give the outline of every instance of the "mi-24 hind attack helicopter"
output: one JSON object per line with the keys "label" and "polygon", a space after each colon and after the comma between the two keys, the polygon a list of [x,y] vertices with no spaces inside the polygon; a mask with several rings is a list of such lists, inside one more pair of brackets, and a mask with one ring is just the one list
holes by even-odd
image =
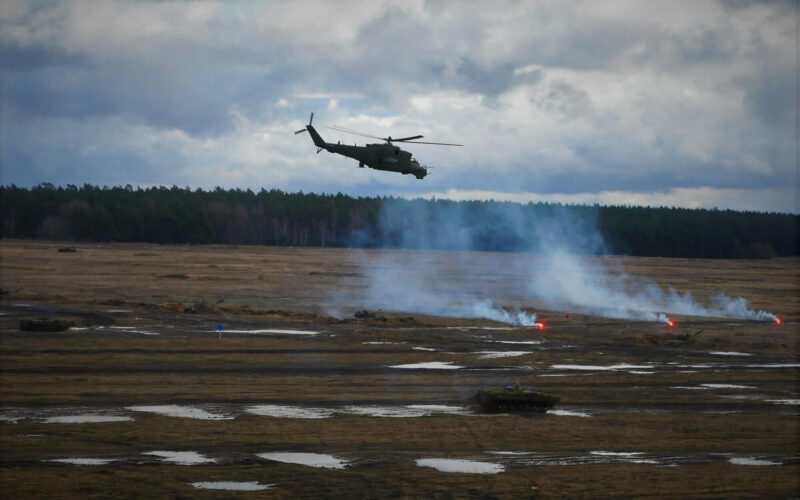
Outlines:
{"label": "mi-24 hind attack helicopter", "polygon": [[399,148],[394,143],[423,144],[430,145],[463,146],[459,144],[428,142],[417,141],[422,135],[413,136],[396,139],[391,137],[379,137],[365,134],[341,127],[336,126],[327,128],[338,131],[382,140],[385,143],[377,144],[368,144],[364,146],[346,145],[339,143],[326,143],[312,125],[314,115],[312,112],[309,123],[305,128],[295,132],[297,135],[307,130],[317,148],[317,154],[323,149],[332,153],[336,153],[357,160],[360,168],[367,167],[378,170],[397,172],[404,174],[412,174],[418,179],[423,179],[428,173],[429,167],[420,164],[410,153]]}

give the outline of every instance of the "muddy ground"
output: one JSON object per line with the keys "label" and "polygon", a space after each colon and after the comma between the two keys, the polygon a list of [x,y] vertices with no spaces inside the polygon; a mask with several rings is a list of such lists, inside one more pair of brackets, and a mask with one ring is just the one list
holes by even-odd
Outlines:
{"label": "muddy ground", "polygon": [[[420,259],[446,270],[442,295],[470,288],[508,307],[522,307],[547,323],[545,331],[475,319],[447,318],[378,310],[375,318],[356,319],[369,288],[364,265],[378,261],[379,251],[216,246],[104,245],[2,240],[0,248],[0,486],[4,498],[216,498],[222,491],[198,487],[270,486],[258,491],[223,491],[226,497],[304,498],[325,497],[491,498],[568,497],[790,498],[800,491],[800,428],[798,259],[741,261],[623,258],[597,258],[607,265],[706,298],[722,290],[782,316],[784,325],[735,319],[678,317],[674,330],[659,324],[542,310],[525,299],[525,284],[516,272],[497,272],[509,258],[536,267],[536,256],[483,253],[391,251],[393,264],[412,273]],[[480,387],[518,384],[562,397],[549,414],[482,414],[470,399]],[[22,332],[20,319],[59,318],[75,324],[66,332]],[[276,461],[273,452],[320,454],[333,461],[326,467]],[[446,464],[464,472],[447,472],[430,466],[428,459],[453,459]],[[58,247],[75,245],[75,253],[58,253]]]}

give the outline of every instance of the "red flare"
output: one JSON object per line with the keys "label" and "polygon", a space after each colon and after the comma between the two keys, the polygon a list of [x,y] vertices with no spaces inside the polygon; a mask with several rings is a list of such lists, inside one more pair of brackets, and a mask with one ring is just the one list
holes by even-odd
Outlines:
{"label": "red flare", "polygon": [[783,324],[783,320],[781,318],[777,317],[776,319],[775,317],[774,323],[779,326],[781,326]]}
{"label": "red flare", "polygon": [[676,325],[674,321],[668,319],[665,323],[668,328],[674,328]]}
{"label": "red flare", "polygon": [[534,329],[543,330],[545,329],[545,324],[542,322],[537,322],[533,324]]}

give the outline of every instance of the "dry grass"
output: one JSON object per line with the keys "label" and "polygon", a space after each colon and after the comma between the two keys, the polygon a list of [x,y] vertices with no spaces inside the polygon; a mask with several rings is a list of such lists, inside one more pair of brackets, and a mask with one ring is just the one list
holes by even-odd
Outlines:
{"label": "dry grass", "polygon": [[[798,352],[798,258],[763,261],[711,261],[605,258],[607,263],[705,298],[721,290],[748,298],[755,307],[780,312],[788,324],[781,328],[765,323],[680,317],[678,331],[651,324],[543,311],[524,300],[524,283],[516,275],[489,272],[510,255],[396,251],[399,262],[412,268],[416,259],[438,262],[453,277],[448,286],[479,287],[504,304],[534,309],[549,324],[547,331],[453,329],[496,325],[486,321],[382,313],[386,319],[357,321],[348,316],[358,309],[366,282],[360,262],[376,260],[376,251],[211,246],[77,245],[77,254],[57,254],[59,243],[0,241],[0,286],[5,291],[0,306],[0,403],[37,411],[72,405],[98,410],[142,404],[199,404],[241,409],[251,404],[330,406],[381,404],[464,404],[479,386],[518,383],[562,396],[562,407],[593,412],[592,418],[545,415],[442,415],[418,418],[384,418],[348,415],[314,421],[239,414],[235,419],[205,421],[137,413],[134,421],[93,424],[50,424],[36,418],[0,423],[0,486],[6,498],[219,497],[219,492],[194,489],[189,482],[213,480],[275,482],[276,488],[261,493],[270,498],[325,497],[502,498],[541,497],[601,497],[758,498],[794,496],[800,487],[800,438],[796,413],[768,400],[798,398],[798,369],[750,369],[747,364],[796,363]],[[616,463],[554,466],[507,464],[506,472],[496,475],[450,474],[414,465],[416,457],[447,457],[497,461],[491,450],[583,455],[595,450],[639,452],[693,457],[717,453],[781,457],[782,466],[729,465],[724,459],[667,466]],[[285,450],[330,453],[353,461],[353,467],[334,471],[258,460],[254,453]],[[18,332],[18,320],[40,314],[56,314],[91,329],[51,334]],[[218,464],[199,466],[154,465],[140,454],[152,450],[194,450],[219,459]],[[554,364],[611,366],[620,363],[661,366],[653,375],[616,371],[587,372],[549,369]],[[226,334],[221,341],[214,329],[220,323],[229,329],[289,328],[325,332],[316,336]],[[45,460],[73,456],[120,458],[115,465],[92,467],[60,465]],[[473,370],[396,370],[390,365],[446,360]],[[504,349],[530,352],[512,358],[484,359],[479,351]],[[680,390],[702,384],[731,384],[753,389]],[[712,350],[750,353],[747,358],[715,355]],[[542,346],[493,343],[542,339]],[[334,306],[347,316],[341,321],[325,314]],[[716,369],[669,368],[712,364]],[[536,266],[536,256],[515,256]],[[255,496],[230,492],[225,497]]]}

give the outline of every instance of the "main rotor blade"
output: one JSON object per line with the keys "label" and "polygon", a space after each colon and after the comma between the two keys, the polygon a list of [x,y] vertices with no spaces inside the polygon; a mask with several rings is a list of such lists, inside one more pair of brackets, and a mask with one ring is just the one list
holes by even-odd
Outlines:
{"label": "main rotor blade", "polygon": [[326,128],[338,131],[385,141],[390,142],[403,142],[407,144],[420,144],[435,145],[458,146],[464,146],[460,144],[432,142],[414,141],[414,140],[425,136],[419,135],[396,139],[389,137],[382,137],[366,134],[342,127],[338,126],[330,126]]}
{"label": "main rotor blade", "polygon": [[416,144],[435,145],[456,146],[463,146],[462,144],[444,143],[434,142],[412,141],[405,141],[406,144]]}
{"label": "main rotor blade", "polygon": [[302,130],[294,131],[295,135],[299,134],[303,132],[306,132],[306,129],[300,129]]}
{"label": "main rotor blade", "polygon": [[380,137],[372,135],[366,134],[342,127],[336,126],[331,126],[326,128],[338,131],[356,135],[382,140],[386,140],[389,138]]}

